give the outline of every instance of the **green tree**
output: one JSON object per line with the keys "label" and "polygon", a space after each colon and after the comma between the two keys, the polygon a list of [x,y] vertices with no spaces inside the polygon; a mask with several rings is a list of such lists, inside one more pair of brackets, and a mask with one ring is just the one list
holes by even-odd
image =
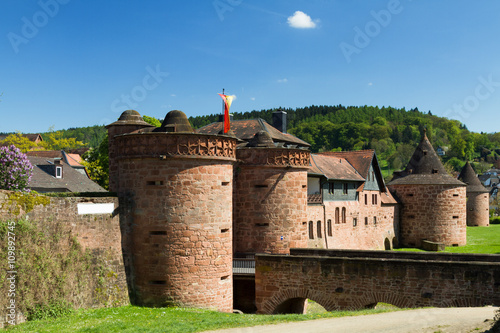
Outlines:
{"label": "green tree", "polygon": [[101,142],[98,148],[87,151],[83,156],[83,164],[86,168],[89,174],[90,178],[104,188],[108,190],[109,188],[109,166],[108,143],[108,137],[106,136]]}
{"label": "green tree", "polygon": [[48,134],[44,135],[44,140],[41,145],[47,150],[66,150],[80,148],[86,146],[82,141],[78,141],[74,138],[65,138],[63,131],[54,131],[51,127]]}
{"label": "green tree", "polygon": [[24,153],[35,148],[36,147],[38,147],[36,143],[23,136],[20,132],[8,135],[5,139],[0,141],[0,145],[8,146],[13,145],[18,148]]}
{"label": "green tree", "polygon": [[161,125],[161,123],[159,119],[145,115],[143,115],[143,120],[149,124],[154,126],[156,127],[160,127]]}

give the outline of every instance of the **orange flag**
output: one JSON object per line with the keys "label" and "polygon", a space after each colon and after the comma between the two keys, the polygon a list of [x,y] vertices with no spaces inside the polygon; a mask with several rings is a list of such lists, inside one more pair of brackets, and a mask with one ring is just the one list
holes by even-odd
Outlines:
{"label": "orange flag", "polygon": [[233,98],[233,96],[221,94],[219,92],[219,94],[224,101],[224,133],[223,131],[224,134],[228,132],[230,129],[230,120],[229,111]]}

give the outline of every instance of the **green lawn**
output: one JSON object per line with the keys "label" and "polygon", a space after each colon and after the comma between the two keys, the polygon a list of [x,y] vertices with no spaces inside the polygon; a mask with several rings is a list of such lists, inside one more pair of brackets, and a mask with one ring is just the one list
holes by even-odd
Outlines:
{"label": "green lawn", "polygon": [[[494,254],[500,254],[500,224],[490,224],[490,227],[467,227],[467,245],[456,247],[446,247],[444,252],[457,253],[471,253]],[[423,251],[423,250],[412,248],[406,248],[402,249],[396,249],[403,251]]]}
{"label": "green lawn", "polygon": [[394,311],[399,309],[388,308],[353,311],[340,311],[302,315],[298,314],[292,315],[263,315],[241,314],[231,314],[199,309],[171,308],[146,308],[134,306],[126,306],[117,308],[109,308],[77,311],[73,314],[55,319],[33,321],[7,328],[7,332],[55,332],[59,333],[66,332],[173,332],[178,333],[203,331],[235,327],[244,327],[269,324],[325,318],[370,314]]}

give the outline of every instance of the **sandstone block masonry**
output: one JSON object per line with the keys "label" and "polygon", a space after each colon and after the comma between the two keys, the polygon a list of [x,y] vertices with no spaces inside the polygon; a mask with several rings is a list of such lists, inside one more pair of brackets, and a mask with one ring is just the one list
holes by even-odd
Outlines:
{"label": "sandstone block masonry", "polygon": [[133,302],[140,305],[155,306],[177,305],[210,308],[231,313],[233,304],[232,271],[232,215],[233,165],[235,161],[235,147],[236,139],[191,133],[152,132],[148,133],[131,133],[114,137],[116,153],[117,191],[130,208],[131,223],[128,227],[131,242],[124,250],[131,259],[130,276]]}
{"label": "sandstone block masonry", "polygon": [[410,259],[406,253],[388,253],[387,258],[383,253],[377,253],[370,251],[343,251],[327,250],[323,252],[311,250],[301,250],[296,253],[292,250],[290,256],[276,255],[256,255],[256,301],[258,312],[263,314],[300,312],[305,299],[310,299],[319,303],[327,310],[360,309],[374,306],[378,301],[409,308],[427,306],[446,307],[460,307],[494,305],[500,305],[500,264],[496,255],[453,255],[449,261],[446,256],[412,253]]}
{"label": "sandstone block masonry", "polygon": [[400,223],[401,237],[401,241],[404,246],[421,247],[421,240],[443,243],[447,246],[461,246],[466,244],[466,190],[465,186],[450,185],[389,185],[391,189],[395,191],[397,196],[402,204],[402,214]]}
{"label": "sandstone block masonry", "polygon": [[[75,197],[61,198],[31,195],[24,195],[18,192],[0,191],[0,213],[3,221],[26,219],[37,228],[38,232],[42,233],[58,244],[56,249],[51,249],[56,253],[60,253],[64,260],[64,255],[70,251],[72,242],[67,242],[67,238],[74,238],[79,245],[81,253],[86,253],[92,257],[94,267],[77,267],[75,275],[89,280],[81,281],[71,281],[71,276],[52,277],[65,282],[60,285],[59,293],[64,295],[66,301],[77,307],[90,307],[129,304],[129,299],[125,269],[125,264],[122,254],[122,240],[120,226],[120,206],[117,197]],[[3,302],[7,300],[5,280],[0,282],[0,303],[1,307],[0,314],[1,318],[5,318]],[[37,285],[26,285],[24,290],[36,296],[41,287]],[[49,293],[37,299],[40,304],[48,303],[52,297]],[[18,276],[18,282],[33,281],[24,276]],[[84,272],[100,271],[103,275],[93,276]],[[5,267],[6,262],[1,262],[2,274],[7,271]],[[19,246],[27,241],[23,239],[15,239]],[[23,299],[17,299],[19,308],[23,308]],[[98,213],[101,207],[105,205],[106,213]],[[70,285],[86,286],[78,290]],[[0,239],[0,244],[5,244],[8,238]],[[104,284],[96,285],[97,279],[101,279]],[[23,248],[16,248],[19,256]],[[58,258],[53,257],[56,267]]]}

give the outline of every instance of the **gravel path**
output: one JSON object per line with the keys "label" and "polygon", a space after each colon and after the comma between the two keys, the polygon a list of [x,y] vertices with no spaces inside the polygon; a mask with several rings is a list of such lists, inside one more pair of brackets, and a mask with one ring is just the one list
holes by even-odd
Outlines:
{"label": "gravel path", "polygon": [[401,311],[370,315],[317,320],[283,324],[230,329],[209,332],[226,333],[269,333],[273,332],[300,333],[312,332],[319,333],[327,332],[340,333],[355,333],[359,332],[368,333],[457,333],[484,332],[491,327],[497,307],[482,307],[480,308],[435,308]]}

